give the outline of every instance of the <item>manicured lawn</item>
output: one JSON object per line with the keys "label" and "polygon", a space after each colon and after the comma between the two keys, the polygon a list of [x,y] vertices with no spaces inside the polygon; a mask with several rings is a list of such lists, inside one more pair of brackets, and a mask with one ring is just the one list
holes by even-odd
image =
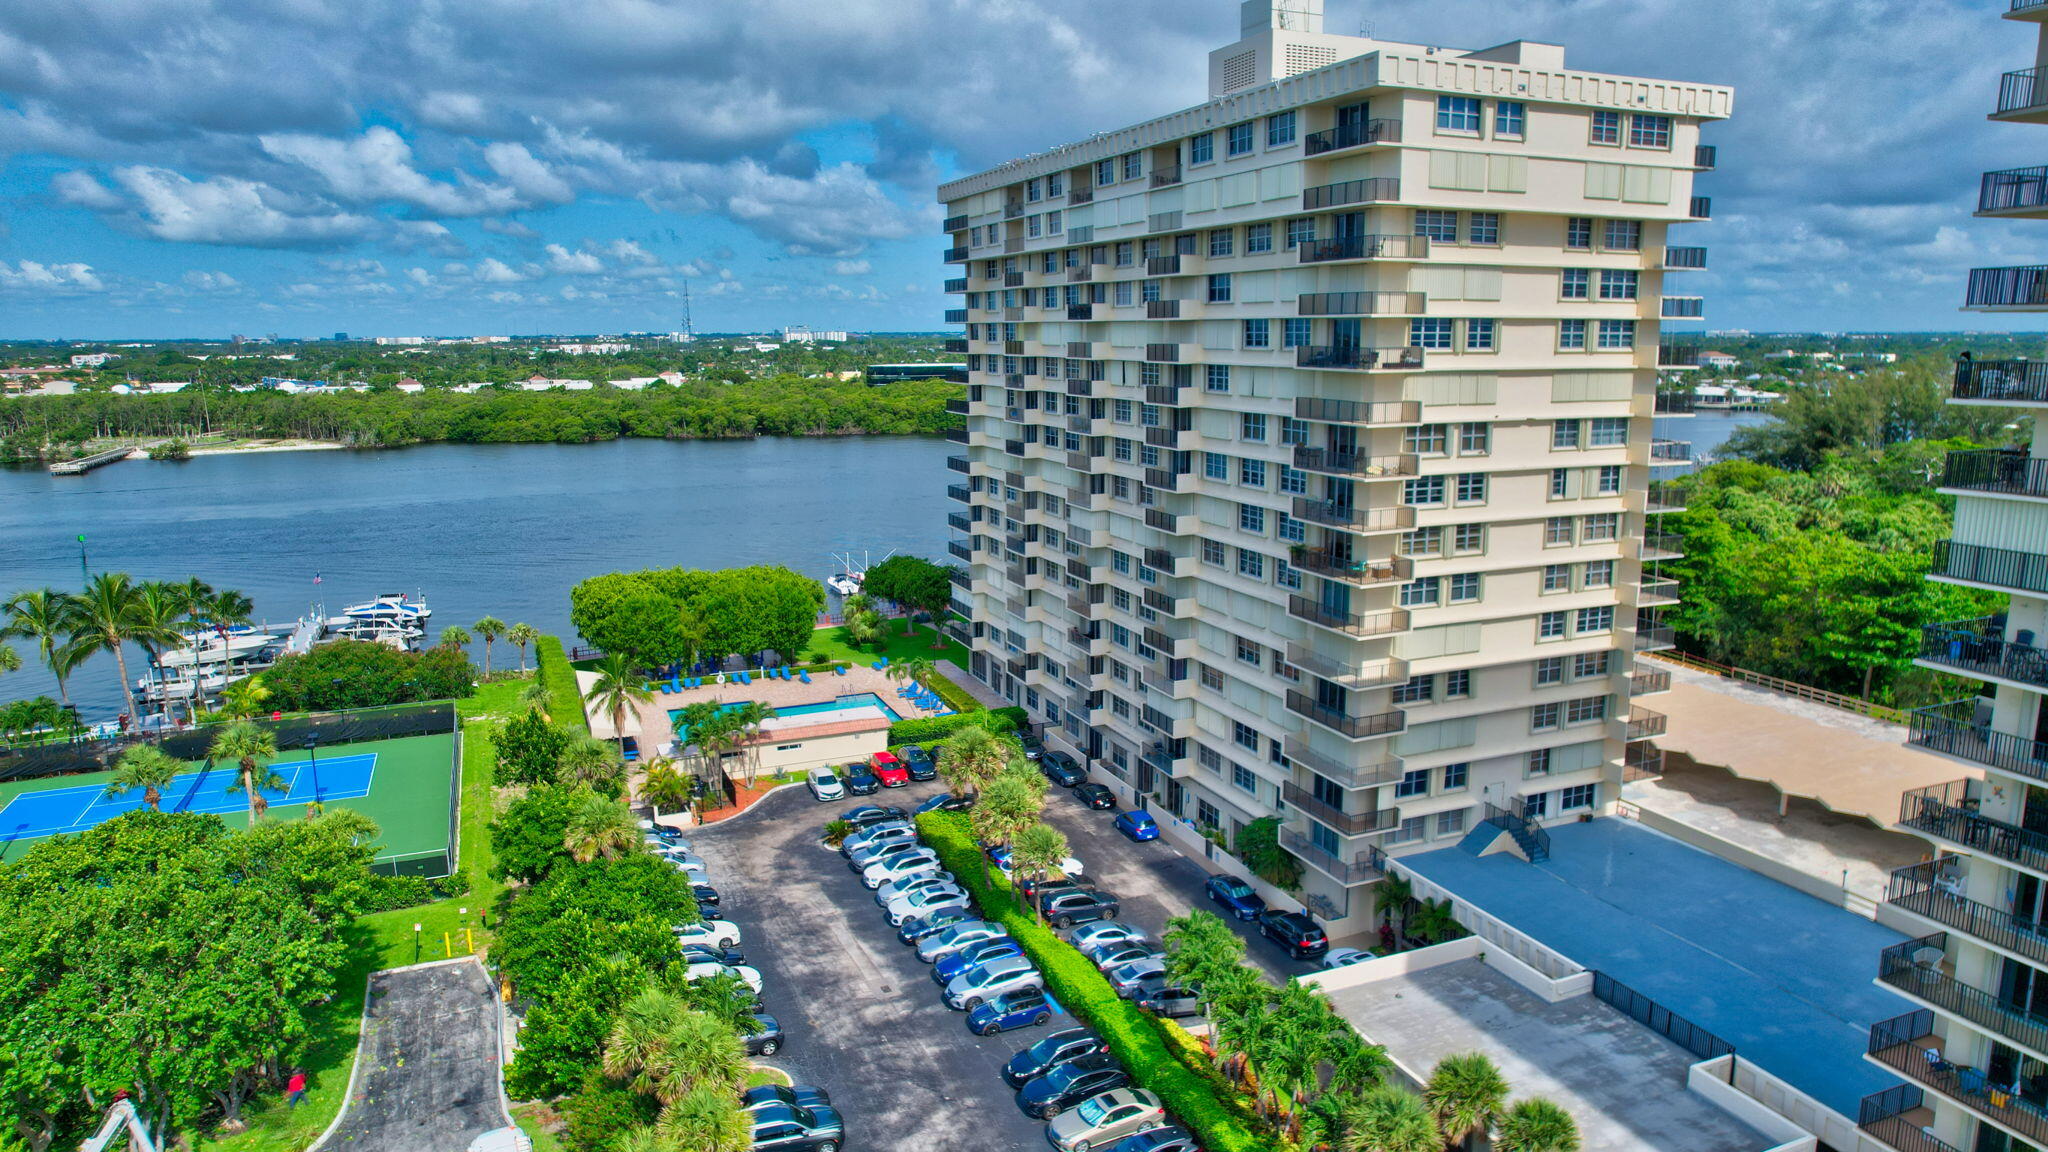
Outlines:
{"label": "manicured lawn", "polygon": [[530,1137],[535,1152],[562,1152],[566,1147],[555,1133],[544,1126],[553,1122],[553,1114],[545,1104],[529,1104],[513,1108],[512,1112],[515,1122]]}
{"label": "manicured lawn", "polygon": [[892,661],[913,658],[950,661],[963,669],[968,667],[968,653],[965,647],[949,639],[943,648],[932,648],[932,629],[927,625],[916,625],[913,634],[905,636],[902,621],[892,620],[887,623],[886,636],[880,649],[854,647],[847,641],[843,625],[817,629],[808,650],[827,660],[844,660],[863,666],[870,666],[878,659],[886,657]]}

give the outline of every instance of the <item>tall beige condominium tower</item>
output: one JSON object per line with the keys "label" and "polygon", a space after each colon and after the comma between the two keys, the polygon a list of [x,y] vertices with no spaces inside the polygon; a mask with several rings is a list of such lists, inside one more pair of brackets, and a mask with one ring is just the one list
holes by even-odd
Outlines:
{"label": "tall beige condominium tower", "polygon": [[[1878,979],[1924,1007],[1873,1027],[1868,1058],[1901,1074],[1906,1083],[1863,1102],[1863,1128],[1902,1152],[2027,1152],[2048,1147],[2048,705],[2048,436],[2048,362],[1975,360],[1966,354],[1956,364],[1951,403],[2011,407],[2025,413],[2031,448],[1951,453],[1941,484],[1958,502],[1951,538],[1937,547],[1931,579],[2010,595],[2009,609],[1993,617],[1927,625],[1918,664],[1983,682],[1982,694],[1913,713],[1910,743],[1954,757],[1963,780],[1905,795],[1901,824],[1933,841],[1937,858],[1893,874],[1889,901],[1924,918],[1933,931],[1884,952]],[[2048,311],[2048,266],[1971,269],[1964,308],[1975,311]],[[2048,219],[2048,167],[1984,173],[1978,216]],[[2048,124],[2048,66],[2004,74],[1993,120]],[[2036,27],[2036,62],[2048,61],[2048,0],[2011,0],[2007,18]]]}
{"label": "tall beige condominium tower", "polygon": [[956,610],[976,675],[1019,704],[1190,847],[1276,816],[1281,842],[1305,864],[1305,903],[1340,935],[1371,925],[1370,890],[1388,855],[1452,846],[1490,819],[1527,854],[1544,850],[1540,825],[1606,811],[1636,742],[1660,730],[1662,718],[1631,701],[1666,684],[1632,657],[1670,642],[1656,614],[1677,592],[1656,566],[1677,554],[1649,476],[1688,446],[1651,439],[1659,370],[1693,364],[1698,347],[1659,341],[1663,318],[1699,318],[1700,298],[1667,294],[1667,276],[1705,265],[1704,249],[1666,244],[1671,227],[1708,216],[1693,175],[1713,165],[1699,129],[1731,112],[1729,88],[1568,70],[1562,47],[1521,41],[1472,52],[1323,33],[1320,0],[1251,0],[1239,42],[1210,54],[1208,102],[1005,164],[942,186],[966,355],[972,370],[951,551],[966,566]]}

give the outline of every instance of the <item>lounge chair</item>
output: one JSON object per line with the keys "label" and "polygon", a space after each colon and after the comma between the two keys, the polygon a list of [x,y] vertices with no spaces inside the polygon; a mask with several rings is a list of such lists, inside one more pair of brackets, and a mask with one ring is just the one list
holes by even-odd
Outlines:
{"label": "lounge chair", "polygon": [[847,667],[844,665],[835,665],[834,670],[835,674],[842,677],[847,674]]}
{"label": "lounge chair", "polygon": [[740,670],[733,674],[744,685],[751,685],[751,680],[749,674],[746,670]]}
{"label": "lounge chair", "polygon": [[811,679],[807,670],[799,670],[798,675],[801,682],[805,684],[811,684]]}
{"label": "lounge chair", "polygon": [[876,670],[885,670],[889,662],[887,658],[882,658],[873,663],[872,667]]}

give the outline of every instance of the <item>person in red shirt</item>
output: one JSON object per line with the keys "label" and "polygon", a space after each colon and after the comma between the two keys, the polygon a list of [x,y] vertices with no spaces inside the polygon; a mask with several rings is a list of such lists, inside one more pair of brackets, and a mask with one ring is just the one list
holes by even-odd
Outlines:
{"label": "person in red shirt", "polygon": [[288,1080],[287,1085],[287,1100],[289,1106],[296,1107],[303,1097],[306,1089],[307,1078],[303,1070],[296,1070]]}

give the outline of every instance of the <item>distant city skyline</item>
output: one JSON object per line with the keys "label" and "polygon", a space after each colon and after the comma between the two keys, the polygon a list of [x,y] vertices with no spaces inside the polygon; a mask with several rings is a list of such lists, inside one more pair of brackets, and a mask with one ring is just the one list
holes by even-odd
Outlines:
{"label": "distant city skyline", "polygon": [[[105,0],[80,0],[60,23],[20,0],[0,0],[0,339],[143,339],[229,335],[592,333],[674,330],[686,281],[698,330],[774,330],[787,323],[865,332],[942,329],[936,183],[1039,148],[1202,102],[1203,76],[1183,64],[1235,32],[1234,0],[1038,0],[994,8],[921,0],[763,1],[739,8],[601,0],[566,11],[491,0],[450,8],[324,0],[243,11],[136,10]],[[1414,0],[1330,0],[1330,29],[1470,48],[1525,38],[1571,44],[1572,67],[1736,86],[1735,118],[1715,127],[1714,219],[1687,234],[1712,252],[1712,271],[1694,278],[1714,326],[1769,331],[1962,331],[2033,327],[2029,317],[1959,315],[1963,269],[2039,261],[2020,224],[1970,218],[1980,171],[2035,163],[2026,131],[1986,123],[1998,71],[2031,63],[1981,6],[1844,7],[1821,0],[1736,0],[1706,7],[1669,0],[1474,0],[1451,7]]]}

